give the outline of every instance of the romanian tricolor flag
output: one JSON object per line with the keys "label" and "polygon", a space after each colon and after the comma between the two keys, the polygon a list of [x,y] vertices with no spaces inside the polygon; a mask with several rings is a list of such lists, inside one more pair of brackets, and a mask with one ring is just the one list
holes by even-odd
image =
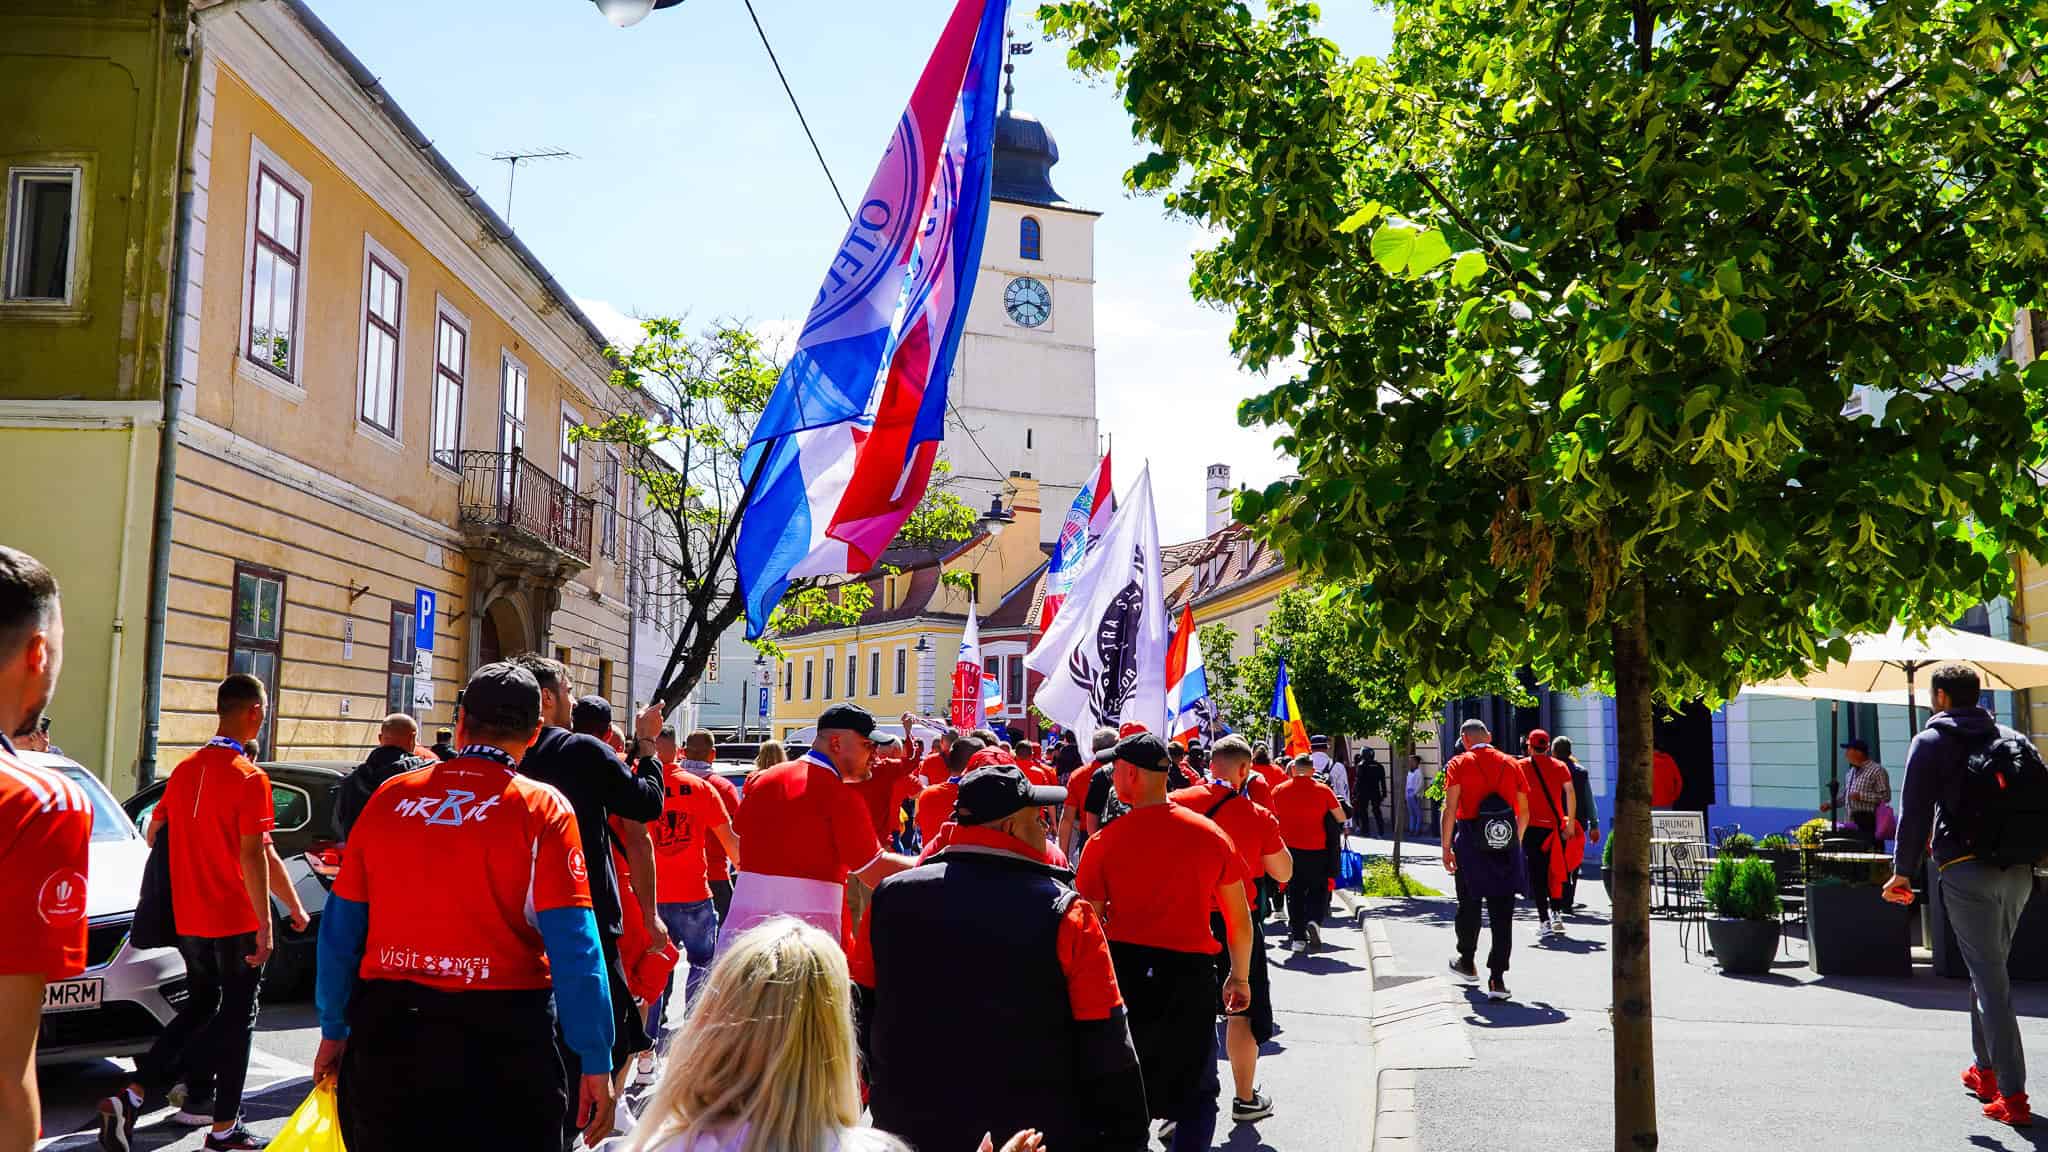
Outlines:
{"label": "romanian tricolor flag", "polygon": [[1310,742],[1300,710],[1292,689],[1283,655],[1279,661],[1275,687],[1270,709],[1270,716],[1283,724],[1285,731],[1285,755],[1292,756],[1310,753]]}

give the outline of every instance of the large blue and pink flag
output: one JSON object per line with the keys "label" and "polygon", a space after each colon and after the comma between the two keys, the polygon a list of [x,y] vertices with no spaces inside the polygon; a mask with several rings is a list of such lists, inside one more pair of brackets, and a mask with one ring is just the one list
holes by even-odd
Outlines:
{"label": "large blue and pink flag", "polygon": [[1100,539],[1115,511],[1115,501],[1111,486],[1111,457],[1106,452],[1089,481],[1083,485],[1067,513],[1049,566],[1040,617],[1040,635],[1049,631],[1063,602],[1073,589],[1083,562],[1094,542]]}
{"label": "large blue and pink flag", "polygon": [[996,98],[1005,51],[1006,0],[959,0],[820,286],[797,345],[752,435],[742,466],[753,496],[742,514],[735,557],[746,602],[748,639],[758,639],[793,578],[869,571],[924,495],[943,435],[948,382],[974,286],[988,216]]}

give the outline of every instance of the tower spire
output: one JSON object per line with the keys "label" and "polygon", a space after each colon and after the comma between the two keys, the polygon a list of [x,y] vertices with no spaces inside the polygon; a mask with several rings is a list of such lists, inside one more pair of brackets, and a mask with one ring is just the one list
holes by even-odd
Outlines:
{"label": "tower spire", "polygon": [[1015,57],[1031,54],[1036,46],[1030,41],[1017,42],[1013,30],[1006,24],[1005,33],[1006,53],[1003,115],[1007,117],[1012,113],[1014,105],[1014,85]]}

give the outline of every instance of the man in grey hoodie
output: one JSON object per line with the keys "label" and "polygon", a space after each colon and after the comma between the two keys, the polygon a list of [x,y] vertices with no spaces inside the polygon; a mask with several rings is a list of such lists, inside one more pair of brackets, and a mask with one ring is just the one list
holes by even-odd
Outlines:
{"label": "man in grey hoodie", "polygon": [[1954,663],[1935,670],[1931,687],[1935,714],[1908,749],[1893,875],[1885,885],[1884,897],[1902,905],[1912,901],[1911,880],[1930,850],[1934,874],[1970,976],[1973,1065],[1962,1074],[1965,1089],[1983,1101],[1985,1116],[2018,1127],[2033,1122],[2025,1088],[2025,1060],[2008,977],[2008,958],[2018,921],[2032,893],[2032,867],[2024,863],[2002,867],[1972,854],[1969,829],[1960,826],[1956,807],[1967,760],[2001,739],[2026,740],[2020,733],[1998,724],[1978,703],[1981,687],[1976,671]]}

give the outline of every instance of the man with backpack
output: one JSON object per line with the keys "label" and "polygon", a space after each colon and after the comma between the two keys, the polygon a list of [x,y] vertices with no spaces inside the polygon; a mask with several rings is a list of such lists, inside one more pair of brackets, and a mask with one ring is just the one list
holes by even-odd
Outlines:
{"label": "man with backpack", "polygon": [[1523,880],[1522,842],[1529,828],[1530,815],[1524,775],[1517,760],[1491,745],[1488,727],[1475,717],[1462,723],[1460,737],[1464,750],[1446,765],[1442,825],[1443,863],[1453,875],[1458,902],[1455,924],[1457,952],[1450,969],[1464,980],[1478,980],[1475,961],[1482,909],[1492,931],[1486,996],[1494,1001],[1511,998],[1504,980],[1511,951],[1514,902]]}
{"label": "man with backpack", "polygon": [[1932,681],[1933,716],[1908,749],[1893,875],[1884,887],[1885,898],[1901,905],[1912,902],[1911,878],[1928,855],[1970,976],[1973,1064],[1961,1076],[1966,1090],[1984,1102],[1984,1116],[2018,1128],[2032,1124],[2021,1035],[2011,997],[2007,962],[2019,919],[2033,891],[2033,868],[2048,851],[2048,767],[2024,735],[1995,721],[1978,703],[1981,687],[1976,671],[1954,663],[1936,669]]}

